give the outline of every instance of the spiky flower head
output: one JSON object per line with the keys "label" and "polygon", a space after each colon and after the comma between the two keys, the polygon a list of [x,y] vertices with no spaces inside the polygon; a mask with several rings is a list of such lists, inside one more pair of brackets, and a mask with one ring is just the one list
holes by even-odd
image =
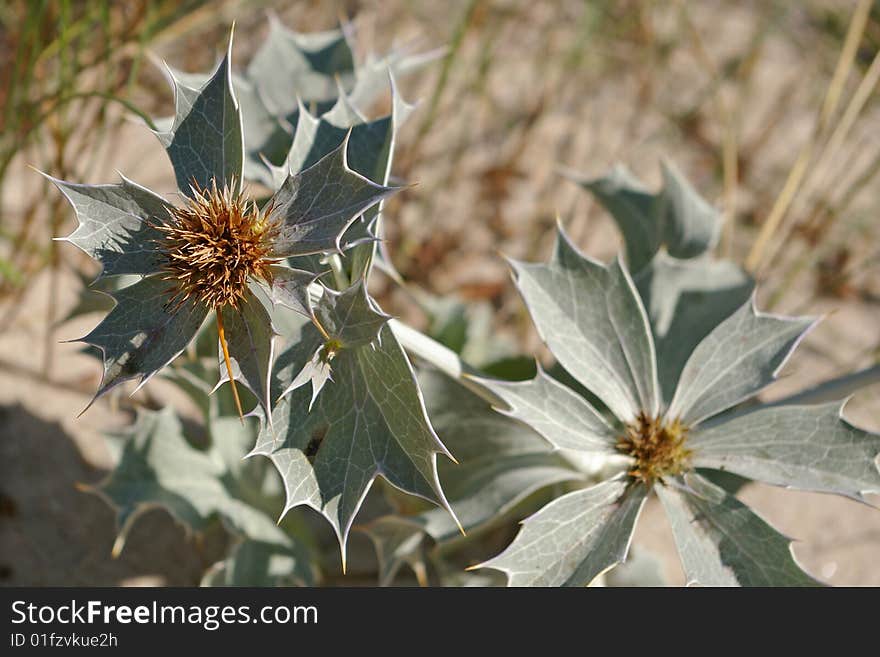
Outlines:
{"label": "spiky flower head", "polygon": [[172,300],[178,305],[193,297],[215,310],[224,306],[238,307],[247,292],[249,280],[260,281],[272,285],[271,265],[278,262],[278,258],[271,258],[272,246],[280,231],[280,224],[272,215],[270,205],[261,210],[255,201],[247,199],[244,192],[237,190],[234,183],[220,187],[214,179],[206,190],[194,183],[184,204],[170,209],[167,220],[154,226],[162,235],[156,241],[162,255],[161,276],[174,284]]}
{"label": "spiky flower head", "polygon": [[191,342],[210,313],[215,313],[223,364],[221,376],[240,380],[253,392],[269,417],[269,382],[275,333],[268,308],[253,289],[257,283],[273,300],[309,316],[306,291],[317,273],[290,268],[286,258],[342,251],[342,238],[357,217],[398,189],[374,183],[348,167],[348,150],[352,129],[340,130],[335,149],[332,139],[324,144],[323,157],[294,174],[290,165],[279,169],[275,192],[265,206],[249,200],[241,189],[246,150],[241,109],[235,96],[230,65],[230,51],[199,90],[192,88],[171,75],[175,93],[176,113],[168,131],[156,133],[169,155],[183,202],[175,204],[126,179],[115,185],[80,185],[52,179],[76,209],[79,227],[67,238],[103,264],[103,276],[137,274],[143,279],[114,293],[117,304],[101,324],[81,340],[102,350],[105,371],[96,397],[126,380],[140,378],[140,386],[168,364]]}
{"label": "spiky flower head", "polygon": [[[880,491],[880,435],[857,428],[842,419],[840,403],[810,406],[772,405],[740,406],[771,383],[797,344],[816,322],[811,318],[781,317],[758,312],[753,297],[732,308],[729,289],[705,291],[699,286],[717,274],[718,263],[675,261],[662,254],[652,260],[647,280],[683,285],[680,294],[637,287],[622,259],[606,266],[581,254],[560,229],[553,258],[547,263],[513,263],[517,284],[541,335],[563,369],[594,396],[589,399],[540,370],[530,381],[478,380],[500,401],[499,408],[534,428],[556,447],[606,457],[609,472],[624,455],[629,465],[595,485],[564,494],[527,519],[519,535],[504,552],[482,565],[507,572],[512,585],[586,584],[625,558],[641,508],[651,492],[656,493],[669,517],[688,580],[709,585],[814,585],[816,581],[800,569],[790,550],[790,542],[715,481],[709,471],[720,471],[771,484],[861,498],[864,493]],[[700,306],[699,325],[691,307],[694,288],[712,299]],[[651,292],[647,309],[643,289]],[[659,351],[654,340],[665,338]]]}
{"label": "spiky flower head", "polygon": [[658,416],[652,417],[641,411],[633,421],[625,425],[623,434],[619,438],[615,446],[618,451],[632,459],[633,463],[627,474],[635,480],[650,484],[657,481],[664,482],[666,477],[675,477],[688,469],[691,451],[686,444],[688,427],[676,418],[670,421]]}

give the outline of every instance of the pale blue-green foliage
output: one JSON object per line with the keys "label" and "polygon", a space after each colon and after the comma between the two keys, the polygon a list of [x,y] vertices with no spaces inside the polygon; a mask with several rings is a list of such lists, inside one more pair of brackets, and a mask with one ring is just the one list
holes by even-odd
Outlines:
{"label": "pale blue-green foliage", "polygon": [[192,185],[204,190],[215,184],[221,188],[241,185],[244,160],[244,141],[241,112],[233,93],[231,71],[231,53],[232,41],[230,37],[228,52],[207,82],[198,89],[188,87],[171,76],[175,100],[175,114],[170,130],[157,133],[161,143],[165,146],[174,169],[178,187],[184,194],[190,194]]}
{"label": "pale blue-green foliage", "polygon": [[[418,380],[425,397],[428,414],[440,438],[456,456],[458,463],[444,462],[438,467],[445,492],[464,530],[471,536],[501,521],[534,493],[565,482],[584,481],[584,474],[547,444],[537,433],[524,424],[494,412],[489,403],[451,378],[430,368],[423,368],[418,373]],[[437,543],[439,549],[462,539],[459,529],[449,514],[438,508],[426,508],[413,513],[383,516],[371,522],[364,528],[376,546],[380,564],[380,583],[391,583],[402,563],[413,563],[421,557],[419,550],[428,538]]]}
{"label": "pale blue-green foliage", "polygon": [[[169,202],[125,179],[117,185],[91,186],[54,181],[78,212],[79,228],[68,238],[129,286],[112,292],[118,304],[85,340],[103,351],[105,372],[99,394],[130,377],[145,381],[161,370],[202,410],[208,446],[196,449],[172,411],[145,412],[118,443],[121,464],[98,489],[120,512],[120,548],[139,510],[158,503],[196,531],[218,518],[238,537],[232,552],[205,575],[204,584],[306,584],[318,581],[314,536],[295,507],[310,506],[329,521],[346,561],[347,539],[357,516],[368,506],[365,529],[377,548],[381,583],[391,583],[404,563],[423,579],[428,569],[449,585],[494,585],[502,571],[512,585],[584,585],[625,559],[636,522],[651,488],[618,468],[585,474],[583,458],[626,462],[616,448],[623,426],[641,414],[676,416],[689,425],[690,471],[656,483],[690,582],[701,584],[814,584],[792,558],[788,541],[735,498],[699,474],[712,468],[781,486],[841,494],[858,499],[880,487],[876,461],[880,438],[843,420],[840,405],[740,407],[773,380],[813,320],[768,316],[755,310],[752,279],[734,263],[711,260],[721,218],[672,165],[663,164],[663,188],[654,194],[620,167],[601,179],[577,178],[611,214],[623,234],[627,257],[606,265],[582,256],[561,232],[549,264],[512,263],[520,290],[558,364],[526,381],[471,379],[466,386],[424,365],[414,369],[366,284],[373,262],[395,274],[380,249],[382,201],[395,190],[389,183],[397,130],[410,113],[393,80],[437,56],[395,54],[356,61],[347,29],[307,35],[291,32],[272,17],[268,36],[244,72],[233,73],[228,52],[211,76],[171,71],[177,114],[160,131],[182,192],[192,183],[255,181],[271,189],[273,214],[284,222],[267,285],[253,284],[238,309],[223,308],[233,377],[251,391],[259,425],[236,418],[225,369],[203,304],[190,300],[177,307],[169,281],[158,280],[151,219],[167,213]],[[535,511],[512,544],[477,573],[453,573],[447,556],[510,518]],[[365,502],[377,478],[420,499],[401,510]],[[462,354],[474,353],[489,368],[491,350],[467,344],[479,331],[459,321],[449,339]],[[389,116],[366,119],[371,100],[390,87],[393,107]],[[164,368],[189,345],[186,356]]]}
{"label": "pale blue-green foliage", "polygon": [[[119,533],[114,549],[116,553],[123,549],[126,537],[138,515],[145,510],[160,504],[177,519],[195,530],[203,530],[211,520],[218,518],[247,544],[255,541],[278,559],[283,559],[287,569],[285,575],[293,582],[314,583],[315,575],[310,556],[296,537],[277,524],[271,512],[259,506],[273,500],[265,494],[265,472],[242,460],[254,438],[253,432],[233,417],[215,418],[212,446],[205,451],[194,448],[186,438],[180,421],[169,408],[160,412],[141,411],[135,424],[116,437],[121,442],[119,463],[111,474],[93,489],[117,509]],[[245,555],[240,548],[229,559],[226,572],[242,561]]]}
{"label": "pale blue-green foliage", "polygon": [[282,396],[301,386],[311,383],[312,393],[309,410],[325,385],[332,377],[334,359],[340,350],[350,350],[369,345],[374,349],[379,342],[380,331],[390,318],[378,308],[369,296],[364,279],[359,281],[341,293],[321,285],[321,295],[317,300],[307,299],[308,315],[322,334],[323,340],[310,359],[282,392]]}
{"label": "pale blue-green foliage", "polygon": [[[273,186],[273,168],[282,165],[291,152],[297,153],[290,159],[296,171],[306,163],[301,157],[310,151],[302,149],[302,136],[316,131],[315,117],[325,117],[325,122],[341,129],[364,122],[363,116],[378,97],[388,89],[389,75],[402,76],[418,70],[436,59],[442,52],[411,53],[401,48],[380,56],[370,53],[362,63],[356,60],[353,50],[351,26],[318,33],[298,33],[284,26],[274,14],[270,14],[268,33],[244,72],[232,75],[234,91],[243,111],[244,151],[244,175],[246,179]],[[183,73],[173,70],[172,75],[190,88],[200,88],[210,76],[206,74]],[[353,156],[352,165],[355,170],[378,182],[386,182],[374,171],[364,171]],[[341,139],[328,146],[325,134],[317,136],[324,154],[335,147]],[[381,156],[381,149],[371,148],[366,154],[372,157]]]}
{"label": "pale blue-green foliage", "polygon": [[[163,280],[161,240],[155,226],[168,220],[170,203],[125,179],[118,185],[88,186],[55,181],[74,207],[80,225],[67,239],[101,262],[105,274],[142,274],[145,280],[113,293],[118,305],[83,341],[103,351],[104,375],[96,397],[127,379],[139,378],[142,384],[173,360],[193,339],[210,310],[202,300],[184,295],[173,281]],[[339,251],[342,234],[367,210],[396,190],[374,182],[352,170],[347,163],[350,130],[333,147],[302,171],[287,171],[282,184],[265,206],[279,227],[271,245],[270,256],[279,258]],[[197,91],[173,78],[177,112],[168,130],[158,134],[168,153],[182,193],[191,194],[193,190],[242,184],[243,138],[241,110],[235,100],[230,71],[231,39],[229,50],[212,77]],[[235,377],[252,390],[266,413],[270,412],[269,383],[273,354],[272,341],[275,332],[263,303],[249,295],[240,308],[222,308],[221,313],[235,331],[228,344]],[[287,277],[288,294],[295,294],[288,288],[295,278]]]}
{"label": "pale blue-green foliage", "polygon": [[[436,472],[436,454],[449,454],[432,429],[408,359],[386,326],[388,318],[368,295],[366,284],[378,234],[377,205],[397,188],[387,186],[396,131],[411,109],[394,90],[393,69],[407,69],[406,58],[372,59],[364,70],[355,68],[345,40],[337,33],[292,37],[274,23],[272,39],[286,39],[302,50],[303,75],[294,84],[271,77],[285,72],[266,67],[265,53],[254,60],[245,80],[231,73],[231,46],[213,74],[207,78],[171,72],[177,113],[158,134],[168,154],[182,193],[216,185],[238,187],[247,176],[255,146],[248,141],[255,132],[241,108],[254,110],[257,123],[271,119],[286,132],[277,112],[292,110],[269,103],[275,114],[259,109],[266,87],[302,103],[295,108],[300,119],[279,166],[261,161],[274,195],[263,205],[280,228],[273,236],[268,280],[253,281],[237,305],[218,308],[226,332],[231,368],[228,372],[205,320],[211,309],[196,297],[185,298],[161,273],[163,258],[155,225],[168,219],[170,203],[125,179],[119,185],[87,186],[55,181],[76,210],[80,226],[69,239],[104,265],[104,275],[140,274],[145,278],[112,292],[117,304],[85,341],[103,351],[105,372],[99,395],[128,378],[147,380],[192,346],[168,374],[202,409],[214,451],[203,454],[187,444],[174,414],[145,415],[125,442],[121,464],[103,489],[124,511],[124,527],[144,505],[160,504],[198,530],[214,515],[235,526],[243,539],[228,560],[213,571],[205,581],[239,583],[262,567],[264,581],[307,581],[297,540],[277,530],[263,532],[257,519],[280,514],[305,500],[326,513],[343,546],[351,524],[374,478],[380,474],[397,487],[447,506]],[[234,473],[217,466],[215,450],[223,450],[221,431],[231,409],[229,403],[218,404],[212,392],[232,376],[253,393],[265,440],[237,455],[265,453],[280,470],[277,505],[272,509],[267,500],[225,491]],[[320,354],[328,340],[334,344],[321,396],[313,395],[314,408],[298,403],[299,390],[290,390],[292,353]],[[315,472],[296,472],[283,464],[297,461],[313,436],[298,439],[314,423],[328,423],[319,454],[315,455]],[[377,93],[392,88],[392,113],[370,122],[345,93],[349,88],[364,108]],[[343,255],[353,285],[335,290],[326,276],[316,283],[330,255]],[[327,93],[318,93],[322,78],[334,80]],[[314,100],[329,101],[316,116]],[[276,427],[271,419],[280,413],[286,420]],[[309,271],[289,267],[291,261],[306,265]],[[309,287],[324,291],[310,299]],[[172,456],[181,452],[179,469]],[[336,75],[351,68],[351,77]]]}
{"label": "pale blue-green foliage", "polygon": [[[682,368],[658,369],[675,380],[658,383],[673,392],[660,403],[650,392],[656,369],[644,359],[655,358],[653,330],[660,324],[660,313],[649,323],[636,287],[619,283],[630,278],[619,261],[606,267],[578,253],[561,230],[549,264],[514,265],[517,284],[546,344],[578,382],[597,396],[615,416],[610,426],[586,400],[566,404],[563,412],[550,399],[552,382],[542,371],[528,382],[478,381],[506,405],[505,412],[533,427],[552,444],[593,454],[613,450],[624,425],[637,416],[660,417],[662,422],[681,421],[687,428],[687,447],[692,452],[683,474],[673,473],[652,483],[670,514],[676,540],[689,582],[710,585],[786,585],[815,583],[798,566],[790,552],[789,541],[734,498],[692,470],[711,467],[777,485],[860,497],[863,493],[880,491],[880,436],[857,428],[842,419],[840,405],[800,407],[775,406],[725,413],[772,382],[801,338],[813,324],[812,319],[777,317],[758,312],[751,298],[728,317],[716,318],[716,325],[694,346]],[[624,559],[646,484],[623,471],[605,483],[562,496],[527,519],[520,534],[505,551],[483,565],[506,572],[512,585],[583,585]]]}
{"label": "pale blue-green foliage", "polygon": [[674,164],[665,160],[662,164],[663,186],[657,194],[650,191],[622,165],[617,166],[604,176],[597,178],[590,178],[569,170],[563,173],[592,193],[610,214],[623,234],[629,270],[637,274],[650,262],[662,247],[674,258],[689,259],[701,256],[715,246],[720,234],[720,214],[698,194]]}

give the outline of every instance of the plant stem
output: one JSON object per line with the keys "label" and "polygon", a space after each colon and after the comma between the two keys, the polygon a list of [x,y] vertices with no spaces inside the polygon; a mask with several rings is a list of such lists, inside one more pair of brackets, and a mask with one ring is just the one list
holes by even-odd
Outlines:
{"label": "plant stem", "polygon": [[466,363],[452,350],[417,330],[395,319],[391,319],[388,324],[397,339],[406,350],[431,364],[442,372],[455,379],[470,390],[493,405],[505,406],[504,402],[482,386],[477,383],[474,377],[482,376],[480,372]]}
{"label": "plant stem", "polygon": [[231,364],[223,322],[221,309],[215,311],[217,322],[218,334],[221,348],[223,355],[229,381],[231,385],[234,399],[239,417],[243,425],[243,412],[241,403],[232,371]]}
{"label": "plant stem", "polygon": [[329,257],[328,261],[332,270],[335,282],[340,291],[349,287],[350,282],[346,273],[343,268],[341,259],[338,254],[334,254]]}

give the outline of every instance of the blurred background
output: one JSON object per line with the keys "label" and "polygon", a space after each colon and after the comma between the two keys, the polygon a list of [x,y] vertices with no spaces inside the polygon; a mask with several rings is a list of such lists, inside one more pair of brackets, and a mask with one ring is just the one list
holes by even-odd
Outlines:
{"label": "blurred background", "polygon": [[[651,186],[659,188],[661,156],[674,161],[703,195],[723,210],[726,222],[719,253],[746,265],[759,279],[759,307],[778,313],[824,315],[765,398],[781,397],[831,377],[878,365],[880,358],[880,171],[880,2],[813,0],[594,1],[432,0],[235,2],[6,0],[0,7],[0,584],[194,584],[217,557],[204,537],[190,535],[159,509],[137,523],[120,558],[110,559],[114,513],[99,498],[77,491],[77,484],[97,482],[114,463],[100,433],[125,424],[138,397],[100,402],[78,419],[99,379],[99,366],[71,342],[96,325],[100,315],[78,306],[81,288],[96,275],[94,263],[69,244],[51,241],[75,227],[73,211],[30,166],[62,179],[91,183],[113,182],[117,171],[165,195],[176,189],[166,154],[143,122],[172,113],[172,97],[158,61],[192,72],[211,69],[223,49],[231,22],[236,21],[235,67],[242,69],[267,32],[267,10],[297,31],[329,29],[351,19],[360,57],[401,44],[448,49],[445,56],[401,82],[404,98],[421,103],[399,138],[392,175],[417,184],[388,202],[385,213],[391,259],[406,279],[424,291],[461,300],[474,320],[487,321],[493,340],[511,342],[521,353],[544,353],[499,254],[525,259],[547,258],[557,214],[577,243],[592,256],[608,259],[621,247],[614,224],[583,190],[558,174],[560,165],[598,176],[620,161]],[[795,552],[810,572],[834,584],[879,584],[880,511],[841,499],[749,485],[741,496],[796,543]],[[668,582],[683,582],[669,530],[652,501],[634,540],[660,557]],[[880,384],[862,389],[847,406],[848,416],[863,427],[880,431]],[[386,310],[423,328],[428,320],[390,281],[377,279],[376,294]]]}

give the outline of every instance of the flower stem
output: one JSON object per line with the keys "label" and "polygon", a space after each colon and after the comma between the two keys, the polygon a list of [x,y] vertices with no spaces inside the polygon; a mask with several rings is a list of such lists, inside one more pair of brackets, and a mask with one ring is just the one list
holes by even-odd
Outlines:
{"label": "flower stem", "polygon": [[216,315],[219,340],[224,359],[228,377],[232,388],[233,395],[240,420],[244,425],[243,418],[243,413],[241,403],[234,378],[233,377],[228,347],[223,323],[221,310],[218,308],[215,313]]}

